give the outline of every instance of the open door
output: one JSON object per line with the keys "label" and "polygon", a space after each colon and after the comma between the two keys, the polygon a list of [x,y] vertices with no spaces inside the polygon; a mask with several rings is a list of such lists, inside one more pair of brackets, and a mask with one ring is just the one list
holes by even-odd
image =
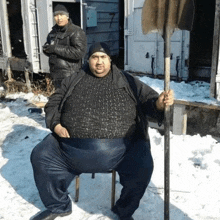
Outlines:
{"label": "open door", "polygon": [[70,15],[70,18],[73,22],[75,24],[82,27],[83,24],[82,19],[82,12],[83,14],[82,5],[82,0],[71,1],[69,0],[64,1],[60,0],[59,1],[55,0],[46,0],[48,1],[42,0],[37,0],[36,2],[37,14],[38,26],[39,42],[40,56],[40,60],[41,72],[49,73],[49,70],[48,57],[44,55],[42,48],[43,45],[45,44],[48,33],[50,32],[55,23],[53,15],[53,9],[55,5],[59,3],[64,5],[68,10]]}
{"label": "open door", "polygon": [[[164,44],[163,39],[158,33],[154,33],[146,35],[142,34],[141,18],[141,14],[144,0],[128,0],[125,10],[125,69],[131,71],[140,72],[154,76],[159,75],[157,76],[164,75],[164,61],[163,50]],[[190,35],[188,31],[176,31],[173,35],[171,39],[171,77],[175,79],[182,80],[188,80],[188,69],[189,47],[189,37]]]}
{"label": "open door", "polygon": [[210,91],[210,97],[215,98],[219,101],[220,101],[220,49],[219,51],[220,45],[219,41],[220,33],[220,0],[216,0],[215,15],[214,29],[213,40],[212,60],[211,68],[211,72]]}

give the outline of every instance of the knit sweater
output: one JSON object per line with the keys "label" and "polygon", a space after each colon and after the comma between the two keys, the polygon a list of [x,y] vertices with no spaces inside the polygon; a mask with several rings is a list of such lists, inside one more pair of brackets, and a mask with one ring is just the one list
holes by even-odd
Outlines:
{"label": "knit sweater", "polygon": [[129,137],[135,132],[136,124],[136,109],[135,102],[123,88],[115,89],[112,83],[112,74],[111,72],[105,77],[99,78],[90,73],[86,74],[82,80],[78,83],[70,96],[66,100],[62,109],[61,120],[61,124],[68,130],[70,137],[77,138],[118,138]]}

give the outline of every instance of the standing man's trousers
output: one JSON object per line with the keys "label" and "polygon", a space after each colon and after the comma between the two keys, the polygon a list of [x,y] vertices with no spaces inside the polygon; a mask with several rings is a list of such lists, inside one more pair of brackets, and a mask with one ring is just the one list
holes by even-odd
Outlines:
{"label": "standing man's trousers", "polygon": [[[31,155],[31,162],[33,167],[35,182],[39,192],[42,201],[47,209],[54,213],[63,213],[71,211],[71,201],[68,195],[68,191],[67,190],[71,182],[75,176],[81,173],[79,170],[73,169],[73,167],[70,160],[67,160],[63,152],[57,139],[53,134],[50,134],[34,148]],[[153,162],[150,150],[150,143],[143,140],[139,140],[131,142],[132,145],[125,153],[122,160],[114,168],[118,173],[120,178],[120,182],[123,187],[121,193],[120,197],[114,208],[121,219],[125,219],[131,217],[139,205],[140,200],[143,196],[148,185],[153,171]]]}

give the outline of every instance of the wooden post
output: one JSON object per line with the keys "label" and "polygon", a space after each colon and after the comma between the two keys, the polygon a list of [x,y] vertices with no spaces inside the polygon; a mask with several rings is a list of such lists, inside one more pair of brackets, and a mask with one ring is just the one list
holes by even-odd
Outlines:
{"label": "wooden post", "polygon": [[12,71],[10,65],[10,61],[8,60],[6,69],[6,73],[8,77],[8,81],[13,81],[12,75]]}
{"label": "wooden post", "polygon": [[78,202],[79,196],[79,176],[76,176],[76,180],[75,185],[76,183],[75,190],[75,202]]}
{"label": "wooden post", "polygon": [[111,200],[111,209],[114,207],[115,203],[115,188],[116,176],[116,172],[114,169],[112,172],[112,185]]}
{"label": "wooden post", "polygon": [[26,67],[24,73],[25,71],[25,77],[26,83],[28,90],[28,92],[32,92],[30,79],[29,76],[29,72],[27,68]]}

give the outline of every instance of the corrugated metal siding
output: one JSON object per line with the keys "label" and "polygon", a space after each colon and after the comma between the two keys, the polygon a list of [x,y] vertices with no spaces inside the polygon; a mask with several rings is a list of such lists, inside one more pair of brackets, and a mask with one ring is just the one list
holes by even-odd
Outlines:
{"label": "corrugated metal siding", "polygon": [[117,55],[119,52],[119,0],[113,0],[109,1],[105,0],[100,1],[96,0],[88,0],[90,1],[86,1],[87,5],[88,6],[95,7],[97,12],[97,27],[86,27],[86,31],[88,42],[88,49],[92,43],[100,41],[104,42],[109,45],[112,55]]}

